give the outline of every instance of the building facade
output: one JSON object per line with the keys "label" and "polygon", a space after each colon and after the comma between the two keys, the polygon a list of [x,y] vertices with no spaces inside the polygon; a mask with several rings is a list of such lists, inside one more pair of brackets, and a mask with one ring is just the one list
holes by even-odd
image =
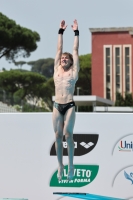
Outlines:
{"label": "building facade", "polygon": [[92,33],[92,95],[96,95],[114,101],[116,100],[116,92],[121,93],[124,98],[126,92],[127,93],[132,93],[133,91],[133,63],[132,59],[133,55],[133,26],[128,28],[90,28],[90,32]]}

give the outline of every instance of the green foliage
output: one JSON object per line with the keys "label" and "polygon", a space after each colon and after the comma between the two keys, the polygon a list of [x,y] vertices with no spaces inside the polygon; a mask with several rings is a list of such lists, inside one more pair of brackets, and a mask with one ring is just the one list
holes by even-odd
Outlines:
{"label": "green foliage", "polygon": [[[91,93],[91,54],[85,54],[87,55],[83,55],[79,56],[80,68],[79,74],[79,78],[76,84],[76,87],[75,88],[79,87],[80,88],[79,93],[81,95],[90,95]],[[75,95],[77,91],[75,89]]]}
{"label": "green foliage", "polygon": [[39,91],[38,91],[42,84],[46,82],[46,78],[43,76],[37,73],[30,72],[26,72],[15,70],[10,70],[12,71],[7,71],[0,73],[0,87],[8,93],[10,93],[11,97],[11,103],[12,105],[14,101],[13,96],[13,94],[15,99],[17,95],[20,99],[24,99],[27,95],[30,95],[30,97],[34,98],[35,96],[40,97]]}
{"label": "green foliage", "polygon": [[6,71],[6,69],[4,68],[2,68],[2,71]]}
{"label": "green foliage", "polygon": [[14,63],[17,67],[18,65],[21,70],[22,68],[22,66],[27,63],[25,61],[21,61],[15,62],[14,60]]}
{"label": "green foliage", "polygon": [[42,98],[43,98],[44,102],[46,102],[50,109],[52,110],[53,105],[52,101],[52,97],[54,94],[55,88],[53,78],[51,78],[46,81],[48,82],[45,82],[45,83],[41,85],[40,90],[41,91],[39,91]]}
{"label": "green foliage", "polygon": [[48,78],[51,78],[53,76],[54,70],[54,59],[50,58],[46,58],[48,59],[40,59],[36,61],[31,61],[26,64],[28,64],[32,66],[31,71],[39,73],[43,75]]}
{"label": "green foliage", "polygon": [[27,63],[24,61],[17,61],[19,62],[15,62],[13,63],[17,66],[21,66]]}
{"label": "green foliage", "polygon": [[125,106],[133,106],[133,97],[131,93],[126,93],[125,96]]}
{"label": "green foliage", "polygon": [[123,96],[119,93],[116,94],[116,99],[115,106],[124,106],[124,100]]}
{"label": "green foliage", "polygon": [[126,93],[124,98],[120,93],[117,93],[116,95],[116,99],[115,106],[133,106],[133,98],[131,93]]}
{"label": "green foliage", "polygon": [[22,27],[21,26],[16,24],[16,22],[10,19],[1,13],[0,14],[0,58],[4,56],[5,56],[7,60],[12,61],[16,60],[14,59],[21,55],[24,57],[26,57],[30,56],[30,53],[36,50],[37,46],[36,42],[40,41],[40,37],[38,33],[29,29]]}
{"label": "green foliage", "polygon": [[4,93],[2,88],[0,88],[0,101],[4,101]]}
{"label": "green foliage", "polygon": [[93,106],[79,106],[78,112],[93,112]]}
{"label": "green foliage", "polygon": [[34,64],[37,62],[35,61],[30,61],[26,63],[29,65],[31,65],[31,67],[35,65]]}
{"label": "green foliage", "polygon": [[14,104],[19,104],[20,106],[21,102],[21,101],[25,95],[24,93],[24,89],[22,88],[20,89],[19,89],[15,92],[14,92],[13,96]]}
{"label": "green foliage", "polygon": [[49,110],[48,110],[44,107],[39,107],[28,104],[24,104],[23,108],[23,112],[49,112]]}
{"label": "green foliage", "polygon": [[22,110],[21,106],[19,105],[15,105],[13,106],[17,111],[21,112]]}

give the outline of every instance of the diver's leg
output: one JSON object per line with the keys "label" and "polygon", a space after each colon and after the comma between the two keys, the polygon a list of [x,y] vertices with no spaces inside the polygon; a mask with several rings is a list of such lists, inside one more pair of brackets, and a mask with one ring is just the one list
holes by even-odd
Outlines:
{"label": "diver's leg", "polygon": [[75,107],[73,107],[69,108],[66,112],[66,113],[64,117],[64,127],[63,132],[64,132],[67,144],[68,156],[68,179],[71,180],[73,178],[74,174],[73,158],[74,156],[74,146],[73,135],[73,131],[75,120]]}
{"label": "diver's leg", "polygon": [[57,175],[59,180],[61,180],[63,172],[64,167],[63,164],[63,146],[62,142],[63,138],[63,130],[64,120],[64,116],[60,114],[60,112],[55,108],[53,108],[53,117],[52,115],[53,120],[53,124],[55,135],[55,146],[57,157],[59,167],[58,168],[58,175]]}

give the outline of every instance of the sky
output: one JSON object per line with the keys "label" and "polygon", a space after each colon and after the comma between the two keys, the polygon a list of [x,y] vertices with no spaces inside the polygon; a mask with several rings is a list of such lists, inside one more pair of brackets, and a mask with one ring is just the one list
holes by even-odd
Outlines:
{"label": "sky", "polygon": [[[73,24],[74,19],[77,19],[80,33],[80,38],[79,55],[91,53],[91,34],[89,28],[117,27],[133,27],[133,0],[77,0],[70,0],[64,1],[58,0],[54,1],[50,0],[0,0],[0,11],[9,18],[16,21],[16,23],[33,31],[37,31],[42,39],[37,43],[38,47],[34,52],[32,52],[30,57],[28,58],[19,57],[16,61],[20,61],[22,60],[27,62],[44,58],[54,58],[56,53],[57,41],[59,25],[61,20],[65,20],[68,26],[64,34],[63,39],[63,51],[67,51],[71,53],[73,45],[74,34],[70,26]],[[3,67],[8,70],[11,68],[18,68],[14,64],[10,64],[3,57],[0,61],[0,71]],[[26,65],[23,65],[23,68],[30,70],[30,66]]]}

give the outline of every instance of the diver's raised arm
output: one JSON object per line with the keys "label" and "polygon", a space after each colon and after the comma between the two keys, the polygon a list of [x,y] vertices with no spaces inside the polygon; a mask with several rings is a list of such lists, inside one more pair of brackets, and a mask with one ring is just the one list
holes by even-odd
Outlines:
{"label": "diver's raised arm", "polygon": [[78,51],[79,47],[79,33],[77,20],[74,20],[74,22],[72,26],[71,26],[73,30],[75,35],[74,38],[73,53],[73,66],[74,68],[73,69],[78,72],[80,67],[79,66],[79,55]]}
{"label": "diver's raised arm", "polygon": [[62,56],[63,42],[63,33],[67,26],[66,24],[65,26],[65,22],[63,19],[60,24],[60,27],[58,33],[58,37],[57,50],[54,63],[54,69],[57,69],[60,64],[61,54]]}

